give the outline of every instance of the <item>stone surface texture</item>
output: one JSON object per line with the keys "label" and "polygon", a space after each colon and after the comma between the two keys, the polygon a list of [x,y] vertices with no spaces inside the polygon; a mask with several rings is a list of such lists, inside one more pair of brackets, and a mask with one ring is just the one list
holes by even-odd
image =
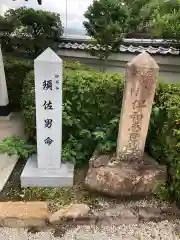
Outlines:
{"label": "stone surface texture", "polygon": [[0,193],[8,180],[17,162],[19,157],[16,155],[9,156],[5,153],[6,154],[0,154]]}
{"label": "stone surface texture", "polygon": [[41,227],[46,226],[46,221],[48,217],[49,212],[48,211],[48,207],[47,203],[43,202],[0,202],[0,226],[7,227]]}
{"label": "stone surface texture", "polygon": [[57,230],[58,226],[63,231],[69,226],[74,227],[78,225],[95,225],[101,227],[105,227],[118,226],[123,225],[123,226],[131,224],[131,226],[145,222],[149,222],[153,221],[158,222],[166,220],[170,221],[180,219],[180,210],[176,206],[172,206],[161,204],[157,207],[153,202],[148,206],[149,202],[144,202],[145,206],[142,207],[138,205],[141,202],[135,202],[128,207],[128,204],[120,203],[122,204],[116,204],[109,208],[100,209],[96,208],[91,208],[85,204],[71,204],[67,206],[62,206],[61,209],[54,213],[50,213],[48,210],[48,204],[45,202],[0,202],[0,226],[4,227],[21,228],[21,227],[32,228],[36,231],[39,231],[43,228],[51,227]]}
{"label": "stone surface texture", "polygon": [[170,221],[180,219],[180,210],[177,209],[177,207],[168,207],[166,208],[162,207],[156,208],[158,207],[150,207],[146,206],[146,207],[137,206],[129,207],[122,204],[118,204],[113,207],[106,209],[90,209],[87,205],[83,204],[71,204],[71,205],[63,207],[58,211],[49,216],[49,221],[53,227],[60,225],[63,227],[67,225],[73,225],[71,226],[82,225],[91,225],[95,224],[98,226],[115,226],[133,224],[138,224],[144,222],[148,222],[153,221],[157,222],[166,220]]}
{"label": "stone surface texture", "polygon": [[151,195],[155,189],[158,185],[164,183],[166,180],[166,167],[158,164],[155,160],[146,155],[143,156],[144,161],[143,163],[122,161],[118,162],[119,163],[114,162],[114,157],[111,155],[102,155],[98,156],[94,155],[90,160],[89,169],[86,177],[85,182],[86,187],[90,190],[95,191],[114,197],[144,196]]}
{"label": "stone surface texture", "polygon": [[106,225],[110,226],[111,225],[115,225],[117,226],[121,224],[135,224],[139,222],[139,218],[138,213],[131,208],[118,207],[114,207],[116,208],[113,208],[97,212],[92,213],[97,217],[97,221],[95,221],[101,225]]}
{"label": "stone surface texture", "polygon": [[125,87],[124,91],[123,100],[121,111],[121,115],[119,125],[119,132],[117,142],[117,157],[124,160],[134,160],[135,158],[141,160],[144,152],[145,143],[148,129],[152,106],[153,101],[155,92],[157,75],[158,75],[159,67],[151,56],[147,52],[143,52],[134,58],[127,64],[126,79]]}
{"label": "stone surface texture", "polygon": [[146,207],[143,208],[142,206],[140,209],[139,207],[139,219],[143,221],[147,221],[160,220],[163,218],[162,214],[162,210],[158,208]]}
{"label": "stone surface texture", "polygon": [[59,224],[63,222],[65,220],[73,220],[73,221],[79,218],[82,218],[87,217],[88,214],[90,210],[89,206],[85,204],[70,204],[72,205],[65,206],[61,208],[61,209],[54,213],[49,217],[49,222],[52,224]]}
{"label": "stone surface texture", "polygon": [[34,155],[28,159],[25,167],[21,175],[21,186],[24,187],[70,187],[73,185],[74,177],[74,165],[69,163],[61,164],[61,167],[58,169],[53,169],[43,168],[45,169],[38,168],[37,161],[37,157],[38,156]]}

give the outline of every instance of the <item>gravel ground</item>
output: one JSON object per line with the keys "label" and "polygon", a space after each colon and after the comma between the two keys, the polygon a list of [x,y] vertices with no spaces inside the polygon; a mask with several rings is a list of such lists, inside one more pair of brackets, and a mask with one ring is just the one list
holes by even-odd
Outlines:
{"label": "gravel ground", "polygon": [[176,207],[176,205],[171,204],[166,201],[161,201],[154,198],[147,199],[135,200],[120,201],[108,199],[100,199],[100,197],[97,201],[97,204],[93,207],[97,210],[95,211],[100,210],[100,211],[104,210],[117,207],[125,207],[123,208],[130,207],[151,207],[163,209],[163,208]]}
{"label": "gravel ground", "polygon": [[95,226],[79,226],[75,228],[70,228],[63,237],[58,236],[58,232],[57,229],[55,234],[55,231],[50,229],[42,232],[34,233],[28,233],[28,230],[24,229],[18,229],[0,228],[0,240],[101,240],[99,239],[108,240],[155,240],[153,239],[160,240],[180,240],[180,221],[176,220],[171,222],[165,221],[157,223],[150,222],[145,224],[133,225],[122,225],[118,227],[109,227],[99,228]]}
{"label": "gravel ground", "polygon": [[[164,221],[157,223],[150,222],[142,224],[134,225],[121,225],[118,227],[107,227],[99,228],[96,226],[82,226],[74,227],[66,226],[63,228],[57,228],[56,230],[48,229],[45,231],[34,233],[31,228],[31,232],[27,229],[18,229],[0,228],[0,240],[155,240],[180,240],[180,219],[175,221]],[[137,207],[135,206],[162,208],[173,207],[173,205],[163,201],[159,201],[155,199],[145,199],[141,200],[125,201],[106,198],[97,197],[96,201],[94,201],[91,207],[97,211],[102,211],[108,209],[119,207]],[[20,196],[16,197],[16,195],[11,193],[11,190],[16,191],[20,191],[20,186],[19,177],[22,170],[24,166],[25,162],[19,161],[14,172],[11,177],[3,191],[0,194],[0,201],[15,200],[22,200]],[[82,188],[75,193],[78,195]],[[7,194],[10,193],[10,196]]]}

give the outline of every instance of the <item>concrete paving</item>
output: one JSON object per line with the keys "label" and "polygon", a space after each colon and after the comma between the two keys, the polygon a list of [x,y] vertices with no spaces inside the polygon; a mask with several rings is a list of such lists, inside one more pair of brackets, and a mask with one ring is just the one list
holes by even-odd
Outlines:
{"label": "concrete paving", "polygon": [[22,117],[20,113],[16,112],[17,113],[11,113],[10,116],[6,117],[0,117],[0,141],[7,137],[14,136],[19,137],[23,139],[27,139],[26,138],[24,127],[24,122]]}
{"label": "concrete paving", "polygon": [[9,156],[6,154],[0,154],[0,193],[4,187],[4,186],[9,178],[18,160],[18,156],[14,155],[13,156]]}
{"label": "concrete paving", "polygon": [[[7,117],[0,117],[0,142],[4,140],[7,136],[8,137],[14,136],[19,137],[22,139],[26,139],[25,129],[24,126],[24,122],[22,117],[20,113],[16,112],[17,113],[12,113]],[[17,162],[18,158],[18,156],[11,156],[11,157],[6,154],[0,154],[0,193],[10,176]]]}

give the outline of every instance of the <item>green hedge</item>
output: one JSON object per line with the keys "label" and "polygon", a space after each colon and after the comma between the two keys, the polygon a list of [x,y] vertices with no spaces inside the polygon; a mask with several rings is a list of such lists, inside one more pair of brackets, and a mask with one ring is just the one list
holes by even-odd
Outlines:
{"label": "green hedge", "polygon": [[[64,160],[71,161],[75,161],[78,165],[88,161],[95,148],[102,152],[112,151],[115,150],[120,112],[122,98],[124,85],[123,79],[120,75],[116,74],[101,73],[95,72],[86,66],[79,63],[64,62],[63,92],[63,149],[62,156]],[[168,183],[162,187],[159,193],[160,197],[171,197],[180,201],[180,106],[180,84],[171,84],[159,83],[157,87],[147,140],[146,148],[150,155],[154,157],[157,161],[168,166]],[[33,65],[33,61],[9,57],[5,57],[5,69],[9,96],[11,105],[17,108],[20,108],[20,99],[29,139],[36,142],[35,115],[34,82]]]}
{"label": "green hedge", "polygon": [[[87,162],[89,157],[94,150],[99,140],[103,138],[101,131],[107,127],[115,116],[119,116],[122,98],[123,84],[122,77],[117,74],[100,73],[92,71],[74,70],[64,69],[63,84],[63,129],[63,159],[69,161],[75,161],[78,163]],[[30,140],[35,140],[36,136],[35,121],[35,101],[34,76],[33,71],[27,75],[27,79],[24,83],[22,99],[21,103],[26,124],[25,123]]]}
{"label": "green hedge", "polygon": [[33,69],[33,62],[30,60],[18,59],[14,57],[4,57],[4,62],[6,78],[8,91],[9,99],[11,106],[18,109],[20,108],[20,100],[22,92],[22,88],[24,79],[25,79],[28,72]]}
{"label": "green hedge", "polygon": [[[4,59],[5,72],[6,76],[9,99],[10,103],[13,108],[20,109],[20,100],[22,92],[22,86],[28,72],[32,70],[33,70],[33,61],[29,59],[26,60],[22,58],[18,58],[13,56],[5,56]],[[85,65],[78,62],[64,62],[64,69],[77,70],[91,70],[90,68]]]}
{"label": "green hedge", "polygon": [[65,61],[63,62],[63,66],[65,69],[78,70],[84,70],[88,71],[93,70],[86,65],[79,62]]}
{"label": "green hedge", "polygon": [[[124,85],[122,76],[116,74],[100,73],[89,70],[90,71],[66,69],[65,67],[63,81],[63,146],[62,157],[64,161],[74,161],[78,164],[87,163],[90,157],[97,146],[99,151],[104,153],[115,150],[122,98]],[[162,186],[161,191],[158,193],[160,197],[171,197],[174,199],[180,199],[180,126],[180,84],[175,84],[159,83],[156,90],[155,99],[152,112],[149,130],[147,139],[146,148],[150,155],[154,157],[157,161],[168,166],[168,181],[166,185]],[[28,133],[31,140],[35,141],[36,136],[35,121],[34,76],[32,70],[28,75],[24,83],[22,99],[21,103]]]}
{"label": "green hedge", "polygon": [[150,128],[149,129],[147,141],[147,149],[152,156],[159,162],[163,164],[167,165],[168,173],[168,180],[166,184],[162,187],[158,194],[162,198],[169,198],[180,201],[180,84],[159,84],[156,95],[155,102],[151,118]]}

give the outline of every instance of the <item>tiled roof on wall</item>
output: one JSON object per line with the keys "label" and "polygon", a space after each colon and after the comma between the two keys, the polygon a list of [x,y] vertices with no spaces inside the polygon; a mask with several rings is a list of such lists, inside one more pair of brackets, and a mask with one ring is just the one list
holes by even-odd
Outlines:
{"label": "tiled roof on wall", "polygon": [[[156,54],[167,55],[167,54],[176,56],[180,54],[180,51],[177,49],[173,47],[169,47],[163,44],[162,45],[162,40],[144,40],[144,41],[136,39],[132,40],[133,39],[128,39],[124,40],[124,43],[128,43],[130,45],[121,45],[119,49],[119,52],[136,53],[140,53],[144,51],[145,51],[151,54]],[[67,41],[60,43],[59,48],[63,49],[82,50],[89,50],[91,49],[98,50],[101,48],[99,47],[101,46],[92,44],[85,42],[80,42],[78,43],[74,41],[66,42]]]}

